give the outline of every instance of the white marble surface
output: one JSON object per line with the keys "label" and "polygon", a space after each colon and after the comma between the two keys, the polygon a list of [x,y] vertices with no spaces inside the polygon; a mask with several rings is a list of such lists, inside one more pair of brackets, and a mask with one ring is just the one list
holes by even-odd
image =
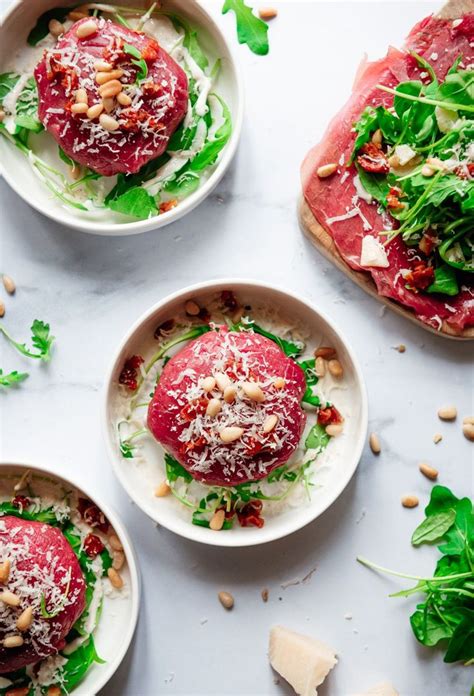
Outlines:
{"label": "white marble surface", "polygon": [[[295,217],[299,165],[306,151],[321,135],[327,119],[346,98],[362,51],[381,55],[388,42],[399,43],[411,24],[435,8],[435,3],[279,3],[280,15],[271,27],[271,55],[260,59],[239,48],[247,95],[246,120],[240,149],[234,164],[215,194],[188,218],[158,232],[132,238],[100,238],[71,232],[35,213],[2,182],[0,186],[2,221],[0,270],[13,276],[19,285],[16,297],[7,299],[6,323],[15,335],[26,338],[34,316],[49,321],[58,340],[53,360],[47,367],[25,362],[2,343],[2,368],[28,369],[32,377],[17,391],[0,395],[3,459],[45,463],[95,489],[119,510],[136,544],[143,576],[143,602],[136,638],[125,662],[102,696],[219,695],[271,696],[290,692],[284,684],[276,685],[266,657],[268,629],[277,622],[324,639],[337,650],[341,660],[320,693],[324,696],[345,696],[389,678],[404,696],[466,696],[472,683],[472,671],[443,664],[441,652],[418,647],[407,620],[416,600],[388,599],[388,593],[404,587],[404,582],[377,576],[355,563],[357,553],[389,566],[417,573],[432,572],[437,551],[410,548],[410,533],[422,517],[422,507],[411,511],[401,508],[400,495],[414,491],[425,504],[432,484],[417,471],[417,461],[427,460],[440,469],[440,481],[459,494],[472,495],[472,446],[462,437],[460,423],[441,424],[435,410],[445,402],[457,404],[461,416],[473,413],[470,348],[427,333],[388,311],[382,316],[379,305],[328,264],[302,237]],[[361,359],[369,392],[371,429],[380,432],[384,451],[377,459],[366,449],[356,476],[339,500],[320,519],[292,537],[264,547],[236,550],[201,547],[154,526],[129,500],[112,475],[99,426],[103,378],[117,342],[137,316],[163,295],[193,282],[225,276],[257,278],[287,286],[314,301],[343,327]],[[234,592],[235,611],[226,614],[215,597],[221,588]],[[314,566],[317,570],[307,584],[281,589],[281,583],[304,575]],[[264,585],[270,589],[269,604],[263,604],[259,594]],[[221,25],[233,36],[232,19],[225,17]],[[445,439],[436,447],[431,439],[438,430]],[[404,355],[391,347],[402,342],[408,347]]]}

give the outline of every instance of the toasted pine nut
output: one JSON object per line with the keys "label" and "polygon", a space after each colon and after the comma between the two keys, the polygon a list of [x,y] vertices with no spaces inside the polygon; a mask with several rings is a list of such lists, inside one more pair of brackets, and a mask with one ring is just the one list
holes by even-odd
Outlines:
{"label": "toasted pine nut", "polygon": [[442,435],[438,433],[434,435],[433,440],[434,443],[437,444],[441,441],[442,441]]}
{"label": "toasted pine nut", "polygon": [[110,131],[114,131],[118,129],[119,125],[118,121],[112,117],[107,114],[101,114],[99,118],[99,122],[102,127],[106,130]]}
{"label": "toasted pine nut", "polygon": [[450,421],[455,420],[457,416],[457,410],[455,406],[450,405],[440,408],[438,411],[438,416],[441,420]]}
{"label": "toasted pine nut", "polygon": [[400,161],[398,156],[394,154],[395,155],[391,155],[388,159],[388,163],[391,168],[398,168],[400,165]]}
{"label": "toasted pine nut", "polygon": [[265,395],[263,391],[259,385],[253,382],[244,382],[241,386],[246,396],[247,396],[252,400],[256,402],[261,403],[265,400]]}
{"label": "toasted pine nut", "polygon": [[15,636],[10,636],[6,637],[3,641],[3,644],[4,648],[15,648],[19,647],[23,645],[24,641],[23,637],[19,635],[13,635]]}
{"label": "toasted pine nut", "polygon": [[121,551],[114,551],[112,555],[113,560],[112,565],[112,567],[116,570],[121,570],[125,562],[125,554]]}
{"label": "toasted pine nut", "polygon": [[0,565],[0,583],[5,585],[9,578],[11,567],[11,563],[9,559],[4,560]]}
{"label": "toasted pine nut", "polygon": [[400,353],[405,353],[406,351],[406,346],[404,344],[400,344],[396,346],[396,350]]}
{"label": "toasted pine nut", "polygon": [[111,547],[114,551],[123,551],[123,546],[119,538],[116,534],[111,534],[108,539]]}
{"label": "toasted pine nut", "polygon": [[262,20],[267,21],[277,17],[278,13],[278,9],[271,7],[266,7],[268,8],[263,8],[259,9],[259,16]]}
{"label": "toasted pine nut", "polygon": [[432,480],[436,480],[438,476],[438,470],[437,470],[426,463],[423,462],[419,464],[419,469],[421,473],[429,479]]}
{"label": "toasted pine nut", "polygon": [[406,495],[401,498],[402,507],[411,508],[417,507],[419,503],[419,499],[414,495]]}
{"label": "toasted pine nut", "polygon": [[5,111],[2,109],[0,109],[0,122],[3,122],[6,114],[5,115]]}
{"label": "toasted pine nut", "polygon": [[232,609],[234,605],[234,600],[233,595],[229,593],[224,591],[222,591],[218,593],[218,598],[223,607],[228,610]]}
{"label": "toasted pine nut", "polygon": [[323,357],[317,357],[315,361],[315,372],[317,377],[322,378],[325,376],[326,372],[326,363]]}
{"label": "toasted pine nut", "polygon": [[328,363],[328,369],[331,375],[336,378],[341,378],[343,375],[343,369],[341,363],[336,359],[331,359]]}
{"label": "toasted pine nut", "polygon": [[72,163],[74,164],[70,167],[70,173],[73,179],[77,180],[78,179],[82,176],[82,167],[76,163]]}
{"label": "toasted pine nut", "polygon": [[325,429],[325,431],[328,435],[332,437],[336,437],[340,435],[342,433],[343,429],[343,425],[341,424],[329,424]]}
{"label": "toasted pine nut", "polygon": [[78,38],[82,39],[91,36],[97,32],[97,22],[93,19],[89,19],[78,26],[75,33]]}
{"label": "toasted pine nut", "polygon": [[80,114],[87,113],[88,109],[89,108],[87,103],[76,103],[71,106],[71,112],[75,114]]}
{"label": "toasted pine nut", "polygon": [[336,351],[333,347],[322,346],[315,350],[314,354],[316,358],[320,357],[326,360],[329,360],[336,357]]}
{"label": "toasted pine nut", "polygon": [[381,444],[378,436],[376,433],[372,432],[370,435],[369,440],[369,444],[371,449],[373,453],[377,455],[380,454],[381,450]]}
{"label": "toasted pine nut", "polygon": [[64,25],[62,23],[55,19],[51,19],[48,24],[48,29],[50,33],[52,36],[57,37],[64,33],[65,29]]}
{"label": "toasted pine nut", "polygon": [[57,686],[50,686],[47,691],[46,696],[61,696],[61,689]]}
{"label": "toasted pine nut", "polygon": [[447,167],[446,163],[439,158],[435,157],[428,157],[426,161],[427,165],[429,166],[436,171],[443,171],[447,169]]}
{"label": "toasted pine nut", "polygon": [[223,428],[219,433],[219,436],[222,442],[229,444],[236,441],[241,438],[244,432],[244,428],[233,426]]}
{"label": "toasted pine nut", "polygon": [[221,402],[218,398],[213,398],[209,400],[206,410],[206,415],[211,417],[215,417],[221,410]]}
{"label": "toasted pine nut", "polygon": [[15,293],[16,289],[16,285],[12,278],[10,276],[3,274],[2,279],[3,284],[5,289],[8,294],[12,295]]}
{"label": "toasted pine nut", "polygon": [[285,385],[286,387],[286,382],[284,378],[279,377],[278,379],[277,377],[273,383],[273,385],[274,387],[279,390],[284,389]]}
{"label": "toasted pine nut", "polygon": [[19,596],[10,591],[6,590],[0,593],[0,601],[7,605],[16,607],[19,606],[21,601]]}
{"label": "toasted pine nut", "polygon": [[269,595],[269,591],[268,588],[263,588],[261,592],[261,596],[264,603],[268,602]]}
{"label": "toasted pine nut", "polygon": [[111,583],[114,588],[119,589],[123,587],[123,581],[119,573],[115,568],[112,567],[107,570],[107,575]]}
{"label": "toasted pine nut", "polygon": [[31,606],[25,608],[18,618],[16,622],[16,626],[18,630],[22,632],[28,630],[31,625],[33,621],[33,610]]}
{"label": "toasted pine nut", "polygon": [[117,96],[117,100],[120,105],[124,106],[128,106],[131,104],[132,100],[130,96],[126,94],[122,91]]}
{"label": "toasted pine nut", "polygon": [[87,103],[88,101],[88,97],[87,92],[85,89],[81,88],[77,90],[76,89],[75,96],[74,94],[76,103]]}
{"label": "toasted pine nut", "polygon": [[322,179],[323,178],[327,178],[334,174],[336,171],[338,166],[337,163],[327,163],[329,164],[321,165],[317,170],[317,176]]}
{"label": "toasted pine nut", "polygon": [[104,104],[102,103],[97,103],[88,108],[87,115],[87,117],[91,120],[93,120],[100,116],[104,109]]}
{"label": "toasted pine nut", "polygon": [[421,169],[421,172],[422,176],[427,177],[431,177],[434,175],[435,171],[430,165],[426,164],[424,164]]}
{"label": "toasted pine nut", "polygon": [[210,529],[214,531],[218,531],[222,529],[225,519],[225,510],[217,510],[214,514],[209,523]]}
{"label": "toasted pine nut", "polygon": [[162,481],[155,490],[155,494],[154,492],[155,497],[164,497],[170,494],[171,490],[170,486],[169,485],[166,481]]}
{"label": "toasted pine nut", "polygon": [[217,386],[219,390],[223,392],[227,387],[231,385],[231,381],[229,377],[224,373],[217,373],[213,376],[215,377]]}
{"label": "toasted pine nut", "polygon": [[187,315],[192,316],[198,316],[201,310],[200,311],[200,306],[193,300],[188,300],[185,304],[185,311]]}
{"label": "toasted pine nut", "polygon": [[264,423],[263,427],[263,431],[266,435],[267,434],[273,431],[277,425],[279,421],[279,416],[275,414],[271,414],[273,415],[268,416]]}
{"label": "toasted pine nut", "polygon": [[5,311],[6,311],[5,307],[5,303],[1,300],[0,301],[0,318],[5,316]]}
{"label": "toasted pine nut", "polygon": [[202,389],[207,393],[210,392],[215,389],[216,385],[216,381],[214,377],[210,376],[203,379],[201,385]]}
{"label": "toasted pine nut", "polygon": [[474,416],[467,416],[463,418],[463,424],[469,424],[474,425]]}
{"label": "toasted pine nut", "polygon": [[114,110],[115,106],[115,101],[113,97],[102,98],[102,103],[105,110],[107,114],[109,114]]}
{"label": "toasted pine nut", "polygon": [[81,12],[76,10],[77,11],[73,11],[69,12],[67,16],[69,20],[74,21],[78,21],[87,17],[88,17],[88,13]]}
{"label": "toasted pine nut", "polygon": [[100,72],[104,72],[112,70],[112,64],[106,61],[102,60],[99,60],[94,63],[94,67],[96,71]]}
{"label": "toasted pine nut", "polygon": [[224,401],[229,404],[234,402],[237,394],[237,389],[234,385],[230,385],[224,388],[223,395]]}
{"label": "toasted pine nut", "polygon": [[462,427],[463,434],[468,440],[473,441],[474,441],[474,424],[470,423],[464,423]]}
{"label": "toasted pine nut", "polygon": [[99,93],[102,98],[116,97],[122,90],[124,86],[117,80],[112,80],[106,83],[99,88]]}
{"label": "toasted pine nut", "polygon": [[100,85],[104,85],[112,80],[117,80],[124,75],[124,71],[120,69],[116,69],[114,70],[100,71],[96,73],[95,78],[96,83]]}
{"label": "toasted pine nut", "polygon": [[382,131],[378,128],[373,134],[371,140],[377,147],[381,147],[383,138],[382,135]]}

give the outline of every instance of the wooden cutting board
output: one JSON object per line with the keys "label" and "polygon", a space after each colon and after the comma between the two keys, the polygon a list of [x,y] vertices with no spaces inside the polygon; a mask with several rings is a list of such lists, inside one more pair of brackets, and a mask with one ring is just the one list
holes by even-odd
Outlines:
{"label": "wooden cutting board", "polygon": [[464,329],[460,334],[456,334],[453,329],[445,321],[440,331],[439,331],[419,320],[412,312],[396,302],[386,297],[379,295],[376,286],[369,273],[356,271],[350,268],[345,262],[339,253],[331,237],[321,225],[312,213],[303,196],[301,196],[298,205],[298,215],[301,228],[312,243],[327,259],[366,292],[398,314],[428,331],[434,334],[461,341],[474,339],[474,327]]}

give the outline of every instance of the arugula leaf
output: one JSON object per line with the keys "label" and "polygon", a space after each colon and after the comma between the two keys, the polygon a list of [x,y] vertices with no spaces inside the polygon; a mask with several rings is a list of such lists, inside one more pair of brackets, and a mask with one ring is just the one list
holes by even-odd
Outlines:
{"label": "arugula leaf", "polygon": [[153,178],[158,170],[169,161],[170,156],[165,153],[159,157],[146,163],[136,174],[119,174],[117,178],[117,183],[112,189],[106,197],[104,201],[105,205],[110,206],[111,202],[119,198],[125,193],[132,189],[139,187],[145,182]]}
{"label": "arugula leaf", "polygon": [[371,196],[385,207],[387,206],[387,196],[390,190],[390,186],[387,177],[367,172],[357,164],[356,166],[361,183],[363,187]]}
{"label": "arugula leaf", "polygon": [[31,46],[35,46],[44,38],[49,34],[49,22],[53,19],[63,22],[66,18],[69,12],[78,6],[60,7],[56,7],[40,15],[35,25],[28,34],[27,43]]}
{"label": "arugula leaf", "polygon": [[60,525],[52,508],[48,508],[37,512],[31,512],[27,510],[21,509],[15,506],[10,502],[0,503],[0,517],[3,515],[8,515],[31,521],[36,521],[48,524],[52,526],[60,526]]}
{"label": "arugula leaf", "polygon": [[97,653],[92,635],[90,635],[89,640],[83,644],[71,654],[67,656],[67,662],[62,668],[62,674],[63,680],[60,685],[69,692],[82,680],[93,663],[103,664],[106,662],[101,659]]}
{"label": "arugula leaf", "polygon": [[444,660],[447,663],[452,663],[458,661],[471,661],[474,657],[474,610],[470,609],[465,609],[465,616],[456,627],[449,643]]}
{"label": "arugula leaf", "polygon": [[190,171],[199,172],[203,170],[207,167],[215,163],[219,154],[228,142],[232,132],[232,121],[230,111],[224,100],[216,95],[210,95],[218,101],[222,108],[222,113],[223,123],[212,138],[208,140],[202,149],[193,159],[190,165]]}
{"label": "arugula leaf", "polygon": [[454,296],[459,293],[459,287],[454,269],[445,264],[443,264],[434,270],[435,280],[427,289],[427,293],[439,293]]}
{"label": "arugula leaf", "polygon": [[265,55],[269,53],[268,32],[268,26],[265,22],[254,15],[251,8],[247,6],[243,0],[225,0],[222,10],[222,14],[226,14],[230,11],[234,11],[236,19],[238,40],[240,44],[247,44],[251,51],[258,55]]}
{"label": "arugula leaf", "polygon": [[185,37],[183,43],[184,47],[188,50],[190,56],[203,71],[208,67],[209,63],[208,59],[201,47],[197,36],[197,32],[193,30],[187,30],[185,33]]}
{"label": "arugula leaf", "polygon": [[123,46],[123,50],[125,54],[131,55],[134,59],[130,62],[139,69],[138,70],[136,78],[136,82],[139,83],[147,77],[148,73],[148,66],[141,53],[136,47],[130,44],[126,43]]}
{"label": "arugula leaf", "polygon": [[190,473],[175,459],[170,455],[166,452],[165,456],[166,476],[169,483],[173,483],[180,478],[187,482],[191,482],[193,479]]}
{"label": "arugula leaf", "polygon": [[331,438],[326,432],[325,428],[320,423],[316,423],[312,428],[308,434],[305,441],[305,450],[312,450],[314,449],[319,451],[317,452],[322,452],[326,447],[328,445]]}
{"label": "arugula leaf", "polygon": [[0,103],[4,103],[3,102],[5,98],[14,88],[20,76],[18,74],[9,72],[0,74]]}
{"label": "arugula leaf", "polygon": [[456,515],[455,510],[451,509],[447,511],[439,513],[426,518],[413,533],[411,543],[416,546],[426,543],[437,541],[439,539],[448,531],[455,521]]}
{"label": "arugula leaf", "polygon": [[[43,126],[38,117],[38,95],[35,79],[32,77],[27,80],[16,100],[15,114],[16,136],[24,129],[28,131],[39,132],[43,130]],[[4,101],[8,94],[12,92],[21,77],[18,73],[4,73],[0,75],[0,103]]]}
{"label": "arugula leaf", "polygon": [[137,186],[129,189],[120,195],[108,201],[108,207],[116,212],[132,217],[143,219],[147,219],[157,214],[157,207],[154,198],[144,188]]}
{"label": "arugula leaf", "polygon": [[306,382],[306,390],[302,400],[311,405],[316,407],[320,406],[320,400],[318,396],[313,393],[312,387],[318,383],[318,378],[315,371],[315,359],[310,359],[298,363],[299,367],[303,370]]}
{"label": "arugula leaf", "polygon": [[20,373],[17,371],[13,371],[8,374],[4,374],[2,369],[0,369],[0,387],[8,388],[13,386],[24,381],[29,377],[29,373]]}
{"label": "arugula leaf", "polygon": [[359,149],[370,140],[372,134],[377,128],[378,119],[376,111],[371,107],[367,107],[362,113],[358,121],[354,124],[354,128],[357,134],[349,164],[352,164]]}

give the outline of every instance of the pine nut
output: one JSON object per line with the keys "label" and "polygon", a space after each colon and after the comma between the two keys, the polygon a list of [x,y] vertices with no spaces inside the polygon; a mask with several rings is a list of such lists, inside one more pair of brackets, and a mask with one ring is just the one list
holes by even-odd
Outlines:
{"label": "pine nut", "polygon": [[327,163],[329,164],[321,165],[317,170],[317,176],[322,179],[323,178],[327,178],[334,174],[336,172],[338,165],[335,163]]}
{"label": "pine nut", "polygon": [[269,591],[268,588],[263,588],[261,592],[261,597],[264,603],[268,602],[269,595]]}
{"label": "pine nut", "polygon": [[369,444],[373,454],[379,455],[381,451],[381,446],[379,438],[377,434],[373,432],[370,435],[369,440]]}
{"label": "pine nut", "polygon": [[5,303],[1,300],[0,301],[0,318],[4,317],[5,315],[5,311],[6,311],[5,307]]}
{"label": "pine nut", "polygon": [[436,444],[438,444],[443,439],[441,434],[435,434],[433,438],[433,442]]}
{"label": "pine nut", "polygon": [[9,559],[4,560],[0,565],[0,583],[2,584],[6,584],[9,578],[11,567],[11,563]]}
{"label": "pine nut", "polygon": [[277,17],[279,11],[275,8],[269,7],[267,8],[263,8],[259,9],[259,16],[262,20],[267,21]]}
{"label": "pine nut", "polygon": [[212,398],[209,402],[206,409],[206,415],[210,417],[215,417],[221,410],[221,402],[220,400],[216,398]]}
{"label": "pine nut", "polygon": [[381,147],[383,138],[382,135],[382,131],[378,128],[373,134],[371,139],[372,143],[376,145],[377,147]]}
{"label": "pine nut", "polygon": [[474,416],[467,416],[463,418],[463,424],[469,424],[474,425]]}
{"label": "pine nut", "polygon": [[328,435],[332,437],[336,437],[340,435],[342,433],[343,429],[343,425],[341,424],[329,424],[325,429],[325,431]]}
{"label": "pine nut", "polygon": [[0,601],[7,605],[16,607],[20,605],[20,597],[9,591],[6,590],[0,593]]}
{"label": "pine nut", "polygon": [[87,103],[75,103],[77,104],[73,104],[71,108],[71,112],[75,114],[80,114],[87,113],[88,109],[89,108]]}
{"label": "pine nut", "polygon": [[325,346],[321,346],[316,350],[314,354],[316,358],[320,357],[326,360],[329,360],[336,357],[336,351],[334,348]]}
{"label": "pine nut", "polygon": [[427,177],[431,177],[434,175],[435,171],[430,165],[426,164],[424,164],[421,169],[421,172],[422,176]]}
{"label": "pine nut", "polygon": [[279,416],[275,414],[271,414],[265,421],[263,427],[263,431],[266,435],[267,434],[273,431],[277,425],[279,421]]}
{"label": "pine nut", "polygon": [[207,393],[210,392],[215,389],[216,385],[216,381],[214,377],[210,376],[203,379],[201,385],[202,389]]}
{"label": "pine nut", "polygon": [[78,26],[75,33],[78,38],[82,39],[87,38],[91,36],[97,32],[97,22],[93,19],[89,19],[83,23]]}
{"label": "pine nut", "polygon": [[188,300],[185,304],[185,311],[187,315],[192,316],[198,316],[200,312],[201,311],[199,306],[196,302],[192,300]]}
{"label": "pine nut", "polygon": [[122,91],[117,96],[117,100],[120,105],[125,106],[129,106],[132,102],[132,100],[130,96],[126,94]]}
{"label": "pine nut", "polygon": [[388,163],[390,167],[395,169],[399,167],[400,165],[400,161],[398,156],[394,154],[395,155],[391,155],[388,159]]}
{"label": "pine nut", "polygon": [[317,377],[322,378],[325,376],[326,372],[326,363],[323,357],[317,357],[315,363],[315,372]]}
{"label": "pine nut", "polygon": [[426,477],[431,480],[436,480],[438,477],[438,470],[437,470],[426,463],[423,462],[419,464],[419,469],[422,474]]}
{"label": "pine nut", "polygon": [[117,96],[123,89],[123,85],[117,80],[112,80],[106,83],[99,88],[99,93],[102,98],[108,98]]}
{"label": "pine nut", "polygon": [[109,537],[109,541],[111,548],[115,551],[123,551],[123,546],[119,538],[116,534],[111,534]]}
{"label": "pine nut", "polygon": [[116,69],[114,70],[100,71],[96,73],[95,78],[96,83],[100,85],[104,85],[112,80],[117,80],[124,75],[124,71],[120,69]]}
{"label": "pine nut", "polygon": [[155,497],[164,497],[170,494],[171,490],[171,489],[169,485],[166,481],[163,481],[163,482],[159,484],[154,493]]}
{"label": "pine nut", "polygon": [[64,25],[62,23],[55,19],[51,19],[48,24],[48,29],[50,33],[52,36],[57,37],[64,33],[65,29]]}
{"label": "pine nut", "polygon": [[102,127],[106,130],[110,131],[114,131],[118,129],[119,125],[118,121],[112,117],[106,114],[102,114],[99,118],[99,122]]}
{"label": "pine nut", "polygon": [[112,565],[112,567],[116,570],[122,570],[120,569],[124,566],[125,560],[125,554],[121,551],[114,551],[112,555],[113,560]]}
{"label": "pine nut", "polygon": [[23,632],[29,629],[33,621],[33,610],[31,606],[29,606],[21,613],[17,620],[16,626],[19,631]]}
{"label": "pine nut", "polygon": [[402,507],[411,508],[417,507],[419,503],[419,499],[414,495],[406,495],[401,498]]}
{"label": "pine nut", "polygon": [[457,415],[457,410],[455,406],[450,405],[440,408],[438,411],[438,416],[441,420],[448,421],[452,421],[456,419]]}
{"label": "pine nut", "polygon": [[343,369],[341,363],[336,359],[331,359],[328,363],[328,369],[331,375],[336,378],[341,378],[343,375]]}
{"label": "pine nut", "polygon": [[94,63],[94,67],[96,71],[100,72],[104,72],[112,70],[112,64],[106,61],[102,60],[99,60]]}
{"label": "pine nut", "polygon": [[446,163],[439,158],[435,157],[428,157],[426,161],[426,164],[436,171],[444,171],[448,168],[447,167]]}
{"label": "pine nut", "polygon": [[0,109],[0,123],[4,121],[6,115],[4,110],[2,109]]}
{"label": "pine nut", "polygon": [[56,686],[50,686],[47,691],[46,696],[61,696],[61,692],[62,693],[60,688]]}
{"label": "pine nut", "polygon": [[226,444],[229,444],[238,440],[241,438],[244,432],[244,429],[240,427],[230,426],[224,428],[219,432],[219,436],[222,442]]}
{"label": "pine nut", "polygon": [[91,120],[93,120],[97,118],[103,112],[104,108],[104,104],[102,103],[97,103],[88,108],[87,117]]}
{"label": "pine nut", "polygon": [[76,103],[87,103],[88,101],[88,97],[87,92],[85,89],[81,88],[75,91],[75,99]]}
{"label": "pine nut", "polygon": [[209,523],[210,529],[214,531],[218,531],[222,529],[225,519],[225,510],[217,510],[214,514]]}
{"label": "pine nut", "polygon": [[224,591],[222,591],[218,593],[218,598],[223,607],[228,610],[232,609],[234,605],[234,600],[233,595],[229,593]]}
{"label": "pine nut", "polygon": [[123,587],[123,581],[118,571],[112,567],[107,570],[107,575],[111,583],[114,588],[119,589]]}
{"label": "pine nut", "polygon": [[5,289],[8,294],[12,295],[15,293],[16,289],[16,285],[12,278],[9,276],[4,274],[2,277],[2,281]]}
{"label": "pine nut", "polygon": [[217,386],[220,391],[224,392],[227,387],[231,385],[231,381],[229,377],[224,373],[217,373],[213,376],[215,377]]}
{"label": "pine nut", "polygon": [[73,11],[69,12],[67,16],[69,20],[74,21],[78,21],[87,17],[89,17],[87,13],[82,12],[75,10],[77,11]]}
{"label": "pine nut", "polygon": [[110,98],[103,98],[102,101],[103,106],[107,114],[109,114],[114,110],[115,106],[115,101],[113,97],[108,97]]}
{"label": "pine nut", "polygon": [[7,649],[20,647],[23,645],[24,641],[23,637],[19,635],[14,635],[16,636],[9,636],[4,639],[3,644],[4,648],[8,648]]}
{"label": "pine nut", "polygon": [[406,351],[406,346],[404,344],[400,344],[396,346],[396,350],[400,353],[405,353]]}
{"label": "pine nut", "polygon": [[470,441],[474,441],[474,424],[470,423],[464,423],[462,427],[462,431],[464,436]]}
{"label": "pine nut", "polygon": [[286,382],[284,378],[279,377],[273,382],[273,386],[278,390],[282,390],[286,386]]}
{"label": "pine nut", "polygon": [[72,178],[76,180],[78,180],[82,175],[82,167],[75,163],[70,167],[70,173]]}
{"label": "pine nut", "polygon": [[229,404],[234,402],[237,395],[237,389],[234,385],[230,385],[226,387],[225,388],[223,394],[224,401]]}
{"label": "pine nut", "polygon": [[259,385],[253,382],[244,382],[241,386],[243,391],[247,397],[256,402],[261,403],[265,401],[265,395],[263,391]]}

